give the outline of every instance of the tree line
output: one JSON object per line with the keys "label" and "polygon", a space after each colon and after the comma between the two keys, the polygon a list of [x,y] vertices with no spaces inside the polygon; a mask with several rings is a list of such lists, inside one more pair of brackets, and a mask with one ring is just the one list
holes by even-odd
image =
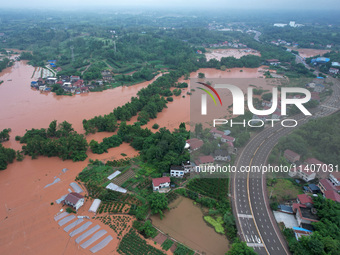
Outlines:
{"label": "tree line", "polygon": [[88,144],[84,136],[78,133],[73,129],[71,124],[65,121],[57,125],[57,120],[52,121],[47,129],[44,128],[27,130],[23,137],[17,136],[16,139],[21,143],[25,143],[22,147],[24,154],[36,159],[39,155],[51,157],[57,156],[64,160],[70,159],[74,161],[84,161],[87,157],[86,152],[88,148]]}

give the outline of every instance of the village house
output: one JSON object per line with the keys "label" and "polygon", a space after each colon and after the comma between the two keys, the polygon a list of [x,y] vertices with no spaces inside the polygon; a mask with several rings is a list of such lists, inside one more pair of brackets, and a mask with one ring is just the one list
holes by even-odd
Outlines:
{"label": "village house", "polygon": [[222,135],[221,140],[221,142],[227,143],[225,142],[232,143],[235,141],[235,138],[230,136],[224,135]]}
{"label": "village house", "polygon": [[335,75],[339,73],[339,69],[335,68],[330,68],[329,71],[330,74],[335,74]]}
{"label": "village house", "polygon": [[305,205],[307,207],[312,207],[313,201],[311,197],[305,194],[301,194],[297,196],[297,203]]}
{"label": "village house", "polygon": [[339,188],[340,190],[340,172],[332,172],[331,174],[330,172],[329,179],[329,180],[336,188],[337,189],[340,191]]}
{"label": "village house", "polygon": [[73,86],[79,88],[83,86],[84,85],[84,81],[81,79],[77,80],[77,81],[73,83]]}
{"label": "village house", "polygon": [[308,182],[314,180],[316,177],[316,172],[314,172],[306,169],[309,168],[305,165],[300,165],[302,166],[296,166],[298,167],[291,168],[290,172],[288,173],[290,177],[294,177],[302,179],[306,182]]}
{"label": "village house", "polygon": [[319,220],[318,215],[317,217],[317,212],[315,208],[307,208],[299,206],[296,211],[296,216],[297,222],[299,227],[302,227],[302,223],[307,224],[311,224],[314,222],[318,222]]}
{"label": "village house", "polygon": [[187,148],[191,150],[189,151],[195,151],[202,147],[203,145],[203,141],[199,139],[195,138],[193,138],[188,140],[185,142],[189,145],[188,146],[186,145]]}
{"label": "village house", "polygon": [[308,236],[312,234],[312,232],[313,231],[309,230],[303,228],[293,227],[293,229],[295,236],[296,240],[298,240],[303,236]]}
{"label": "village house", "polygon": [[214,155],[214,160],[219,161],[224,161],[228,162],[232,159],[231,158],[227,150],[215,150]]}
{"label": "village house", "polygon": [[334,190],[326,190],[323,194],[323,195],[326,199],[330,199],[336,202],[340,203],[340,195]]}
{"label": "village house", "polygon": [[215,139],[220,138],[224,135],[224,132],[222,131],[217,130],[215,127],[211,129],[210,132],[213,136]]}
{"label": "village house", "polygon": [[336,202],[340,202],[340,196],[338,193],[338,186],[334,186],[332,182],[328,179],[321,179],[318,184],[319,187],[325,198],[330,199]]}
{"label": "village house", "polygon": [[328,190],[332,190],[334,189],[332,183],[327,179],[321,179],[318,184],[319,187],[321,192],[323,193]]}
{"label": "village house", "polygon": [[284,156],[289,162],[294,163],[300,160],[300,155],[291,150],[287,149],[284,152]]}
{"label": "village house", "polygon": [[200,156],[196,161],[195,159],[196,171],[197,172],[204,168],[205,167],[213,166],[214,160],[214,158],[210,155],[206,156]]}
{"label": "village house", "polygon": [[171,166],[170,169],[170,176],[173,177],[179,178],[183,178],[185,172],[184,171],[184,167],[182,166]]}
{"label": "village house", "polygon": [[109,82],[113,80],[114,80],[112,75],[110,71],[106,70],[105,70],[101,72],[102,77],[105,82]]}
{"label": "village house", "polygon": [[165,193],[169,191],[170,191],[170,177],[162,177],[160,178],[156,178],[152,179],[152,181],[153,191],[157,191],[161,193]]}
{"label": "village house", "polygon": [[280,64],[279,60],[277,59],[267,59],[266,62],[267,64],[276,66],[276,65]]}
{"label": "village house", "polygon": [[81,195],[75,192],[71,192],[65,197],[64,204],[68,205],[72,207],[77,211],[84,203],[84,196]]}
{"label": "village house", "polygon": [[188,173],[194,170],[194,166],[192,162],[190,161],[185,161],[187,162],[182,162],[182,166],[183,166],[185,174],[186,173]]}
{"label": "village house", "polygon": [[217,130],[216,128],[212,128],[210,131],[210,132],[213,136],[216,139],[221,138],[221,142],[232,142],[232,144],[235,140],[236,139],[230,136],[226,135],[224,135],[226,134],[222,131]]}
{"label": "village house", "polygon": [[[329,169],[328,165],[315,158],[309,158],[305,160],[305,164],[308,165],[309,169],[315,169],[315,172],[317,172],[318,177],[324,179],[328,177]],[[319,170],[319,171],[316,170],[320,169]]]}
{"label": "village house", "polygon": [[70,80],[72,84],[73,83],[81,79],[80,78],[79,76],[70,76]]}
{"label": "village house", "polygon": [[48,85],[52,85],[56,83],[57,79],[58,78],[52,77],[48,77],[46,78],[46,82]]}

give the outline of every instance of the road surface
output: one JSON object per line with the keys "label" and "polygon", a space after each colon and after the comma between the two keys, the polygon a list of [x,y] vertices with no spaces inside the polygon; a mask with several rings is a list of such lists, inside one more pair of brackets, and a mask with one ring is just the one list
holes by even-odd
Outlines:
{"label": "road surface", "polygon": [[[258,166],[265,164],[268,156],[280,138],[291,132],[294,128],[283,128],[280,124],[273,127],[268,127],[256,135],[246,146],[241,153],[236,164],[238,172],[234,174],[231,188],[233,201],[233,208],[240,237],[259,254],[263,254],[280,255],[289,254],[289,250],[279,229],[269,205],[267,196],[265,175],[261,173],[243,173],[239,171],[240,166]],[[301,114],[294,117],[298,122],[298,127],[305,123],[311,118],[323,117],[332,114],[340,109],[340,82],[330,76],[329,81],[333,81],[333,94],[328,100],[311,111],[312,116],[305,116]]]}

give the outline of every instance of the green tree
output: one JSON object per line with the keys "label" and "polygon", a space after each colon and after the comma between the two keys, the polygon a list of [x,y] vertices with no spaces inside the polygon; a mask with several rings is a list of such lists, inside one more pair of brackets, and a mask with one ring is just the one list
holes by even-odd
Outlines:
{"label": "green tree", "polygon": [[245,242],[242,242],[238,240],[232,244],[231,248],[227,253],[227,255],[255,255],[257,254],[254,250],[253,248],[247,246]]}
{"label": "green tree", "polygon": [[168,206],[168,200],[165,194],[156,192],[151,194],[150,194],[147,199],[150,205],[150,207],[152,214],[159,214],[161,219],[163,218],[163,210],[165,209],[169,209]]}

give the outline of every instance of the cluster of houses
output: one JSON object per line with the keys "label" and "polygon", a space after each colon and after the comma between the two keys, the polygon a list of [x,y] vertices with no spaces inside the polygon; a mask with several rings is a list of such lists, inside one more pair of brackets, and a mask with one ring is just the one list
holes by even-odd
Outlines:
{"label": "cluster of houses", "polygon": [[41,78],[41,77],[36,81],[32,81],[31,83],[31,87],[34,88],[38,89],[41,91],[47,91],[51,90],[52,86],[55,85],[60,85],[60,87],[62,87],[65,92],[75,93],[77,94],[82,93],[89,92],[89,87],[85,85],[84,80],[80,79],[80,77],[78,76],[69,76],[63,75],[58,78],[54,77]]}
{"label": "cluster of houses", "polygon": [[[256,115],[254,114],[252,118],[254,123],[257,120],[261,120],[264,122],[268,119],[280,119],[281,117],[281,99],[279,96],[278,100],[277,107],[272,115]],[[270,101],[263,100],[262,103],[263,110],[266,110],[271,109],[272,105],[272,100]]]}
{"label": "cluster of houses", "polygon": [[[296,165],[289,171],[289,176],[296,178],[297,183],[301,180],[305,181],[308,185],[304,185],[303,188],[304,194],[298,195],[296,201],[287,205],[279,205],[278,209],[281,213],[294,215],[297,227],[292,227],[297,241],[300,237],[311,235],[314,230],[312,223],[320,221],[316,210],[313,206],[313,201],[312,196],[317,196],[318,194],[322,194],[324,198],[332,200],[340,204],[340,172],[331,171],[328,165],[315,158],[309,158],[303,161],[298,153],[288,149],[284,151],[284,157],[291,163]],[[319,167],[324,170],[318,171],[312,171]]]}
{"label": "cluster of houses", "polygon": [[[31,87],[37,89],[41,91],[49,91],[52,89],[53,85],[60,85],[61,88],[66,92],[75,94],[86,93],[90,91],[90,89],[94,89],[94,85],[86,85],[83,79],[80,78],[80,76],[72,76],[62,75],[58,77],[60,78],[52,77],[41,78],[43,77],[38,78],[38,80],[34,81],[31,82]],[[101,86],[105,82],[113,82],[114,80],[113,76],[111,72],[107,70],[105,70],[101,72],[102,78],[102,80],[97,80],[96,83],[97,84]]]}
{"label": "cluster of houses", "polygon": [[[170,168],[170,176],[165,176],[158,178],[152,179],[152,183],[153,191],[164,193],[171,191],[170,177],[178,178],[182,178],[189,174],[193,172],[199,172],[206,167],[213,166],[215,162],[225,163],[231,161],[231,154],[235,153],[236,149],[234,148],[234,144],[235,138],[229,136],[230,132],[229,130],[221,131],[213,127],[210,131],[214,139],[219,139],[221,143],[225,143],[228,144],[228,149],[216,149],[212,155],[202,155],[195,157],[195,159],[191,161],[182,162],[182,165],[172,165]],[[203,141],[197,138],[191,138],[186,141],[185,149],[187,149],[191,153],[198,151],[203,145]]]}
{"label": "cluster of houses", "polygon": [[331,65],[333,67],[330,67],[329,72],[329,74],[334,75],[340,74],[339,73],[340,63],[338,62],[332,62]]}
{"label": "cluster of houses", "polygon": [[[312,223],[320,220],[318,216],[317,217],[317,212],[313,205],[313,201],[312,196],[316,196],[321,193],[325,198],[330,199],[336,202],[340,203],[340,172],[332,172],[330,173],[326,173],[328,176],[319,180],[318,184],[309,184],[303,187],[305,193],[298,195],[296,201],[295,201],[289,205],[279,205],[277,210],[282,213],[294,215],[297,226],[292,228],[295,234],[297,240],[302,236],[306,236],[311,235],[314,230]],[[302,170],[301,172],[292,170],[289,175],[307,181],[314,180],[317,174]],[[292,151],[286,149],[285,153],[285,157],[291,162],[295,161],[296,163],[299,159],[299,155]],[[312,158],[306,160],[305,164],[322,164],[319,160]]]}
{"label": "cluster of houses", "polygon": [[296,166],[292,168],[289,173],[289,176],[306,181],[304,182],[318,181],[317,185],[311,184],[308,186],[304,186],[304,191],[308,192],[312,192],[314,194],[321,193],[325,198],[330,199],[336,202],[340,202],[340,172],[336,172],[330,169],[329,165],[322,162],[315,158],[308,158],[302,162],[300,155],[295,152],[288,149],[284,151],[284,157],[290,162],[296,164]]}
{"label": "cluster of houses", "polygon": [[[223,41],[225,42],[221,42],[213,44],[209,44],[209,47],[212,48],[224,47],[237,48],[247,48],[247,45],[240,43],[237,41],[230,42],[228,41]],[[252,49],[248,49],[250,53],[251,50]]]}
{"label": "cluster of houses", "polygon": [[271,43],[277,46],[281,45],[286,46],[292,46],[296,48],[297,46],[298,48],[298,44],[294,42],[288,42],[284,40],[279,39],[277,40],[272,40]]}

